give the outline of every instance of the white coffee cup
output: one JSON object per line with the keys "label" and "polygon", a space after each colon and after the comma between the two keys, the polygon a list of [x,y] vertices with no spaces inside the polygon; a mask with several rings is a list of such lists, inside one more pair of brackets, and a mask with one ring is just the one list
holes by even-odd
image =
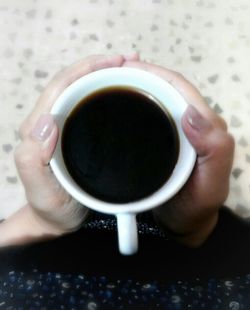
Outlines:
{"label": "white coffee cup", "polygon": [[[57,145],[50,164],[55,176],[68,193],[83,205],[91,209],[104,213],[116,215],[117,219],[119,249],[122,254],[128,255],[136,253],[138,249],[138,232],[137,228],[136,215],[141,212],[155,208],[164,203],[172,197],[181,189],[188,179],[193,169],[196,159],[196,154],[193,148],[187,139],[181,127],[181,119],[187,107],[187,103],[171,84],[157,76],[142,70],[131,68],[107,68],[91,73],[79,79],[69,86],[58,98],[52,108],[51,113],[54,117],[59,128],[59,137]],[[90,195],[74,181],[67,170],[63,159],[61,147],[61,135],[64,124],[67,117],[75,106],[85,97],[93,92],[111,86],[124,86],[136,88],[150,94],[157,99],[162,109],[170,113],[175,123],[178,132],[180,145],[178,161],[170,177],[164,185],[150,196],[134,202],[118,204],[102,201]]]}

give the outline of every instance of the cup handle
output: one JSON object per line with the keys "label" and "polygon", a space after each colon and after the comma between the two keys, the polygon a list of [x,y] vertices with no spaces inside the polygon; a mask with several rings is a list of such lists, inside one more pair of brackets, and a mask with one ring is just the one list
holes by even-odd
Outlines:
{"label": "cup handle", "polygon": [[124,255],[131,255],[136,253],[138,249],[138,234],[136,218],[136,214],[130,213],[121,213],[116,215],[117,219],[118,240],[120,253]]}

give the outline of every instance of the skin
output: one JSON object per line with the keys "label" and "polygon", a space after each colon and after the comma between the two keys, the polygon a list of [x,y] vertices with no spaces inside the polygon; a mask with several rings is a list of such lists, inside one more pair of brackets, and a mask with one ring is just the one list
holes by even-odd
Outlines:
{"label": "skin", "polygon": [[198,90],[179,73],[154,65],[143,62],[135,61],[126,61],[123,65],[148,71],[159,76],[172,84],[176,89],[186,100],[190,105],[185,114],[182,120],[182,127],[187,137],[197,152],[197,160],[196,165],[191,177],[181,191],[171,200],[153,211],[155,219],[161,227],[171,233],[175,239],[191,247],[196,247],[201,245],[208,237],[216,225],[218,218],[218,210],[222,206],[228,195],[229,191],[229,179],[232,166],[234,151],[234,139],[227,131],[227,126],[224,120],[216,114],[206,103]]}
{"label": "skin", "polygon": [[196,166],[190,179],[179,193],[170,201],[154,210],[154,217],[159,226],[168,231],[178,241],[192,248],[201,245],[208,237],[216,225],[218,217],[218,211],[227,197],[229,189],[229,178],[232,165],[234,150],[234,141],[232,137],[227,131],[226,123],[209,108],[196,88],[192,85],[179,73],[154,65],[139,61],[138,54],[126,56],[93,56],[75,63],[56,75],[48,85],[39,99],[34,109],[21,126],[20,131],[21,142],[15,151],[15,160],[18,171],[26,192],[27,204],[0,225],[0,246],[6,246],[29,243],[57,237],[77,230],[86,219],[88,214],[88,209],[80,205],[61,187],[51,171],[48,164],[53,154],[58,139],[58,129],[52,117],[49,113],[54,102],[66,87],[82,76],[89,73],[103,68],[124,66],[140,68],[157,75],[171,83],[182,95],[190,105],[182,120],[182,126],[186,135],[198,154]]}
{"label": "skin", "polygon": [[78,229],[87,217],[88,209],[78,204],[59,184],[53,174],[48,164],[54,151],[58,137],[58,129],[52,117],[49,113],[53,104],[66,87],[81,77],[91,72],[105,68],[122,66],[125,60],[131,59],[136,61],[137,55],[122,56],[121,54],[114,56],[92,56],[77,62],[55,75],[42,94],[30,115],[27,118],[20,127],[20,134],[21,142],[17,147],[15,151],[15,160],[18,172],[24,187],[27,200],[27,204],[11,216],[0,225],[0,246],[7,246],[35,242],[56,237],[69,233]]}

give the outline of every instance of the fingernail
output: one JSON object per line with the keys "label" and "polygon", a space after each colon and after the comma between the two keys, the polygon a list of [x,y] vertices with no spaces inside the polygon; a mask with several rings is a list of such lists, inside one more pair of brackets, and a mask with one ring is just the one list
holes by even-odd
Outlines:
{"label": "fingernail", "polygon": [[187,114],[187,120],[191,127],[195,129],[196,130],[205,130],[210,128],[211,127],[211,123],[205,118],[204,117],[194,106],[190,105],[189,105],[186,112]]}
{"label": "fingernail", "polygon": [[139,58],[139,54],[137,52],[133,52],[133,53],[125,55],[123,55],[124,59],[127,61],[134,60],[138,60]]}
{"label": "fingernail", "polygon": [[53,129],[54,125],[54,120],[52,116],[53,115],[47,114],[43,115],[38,119],[38,120],[35,126],[31,132],[31,136],[35,139],[41,141],[45,141],[50,135]]}

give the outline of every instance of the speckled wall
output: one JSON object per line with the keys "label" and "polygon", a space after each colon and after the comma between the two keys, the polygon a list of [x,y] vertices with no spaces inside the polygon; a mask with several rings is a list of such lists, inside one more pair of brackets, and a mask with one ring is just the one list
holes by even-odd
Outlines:
{"label": "speckled wall", "polygon": [[51,0],[0,0],[0,79],[1,83],[0,104],[0,193],[1,200],[0,218],[7,216],[22,205],[25,201],[22,185],[17,175],[13,159],[13,150],[19,142],[17,132],[19,125],[35,104],[39,95],[54,73],[78,59],[93,54],[129,53],[134,50],[140,52],[141,58],[160,64],[181,72],[199,88],[209,105],[228,122],[230,132],[234,135],[237,145],[234,166],[231,177],[231,189],[227,204],[239,214],[245,217],[250,215],[250,62],[250,0],[205,0],[119,0],[73,0],[69,1]]}

